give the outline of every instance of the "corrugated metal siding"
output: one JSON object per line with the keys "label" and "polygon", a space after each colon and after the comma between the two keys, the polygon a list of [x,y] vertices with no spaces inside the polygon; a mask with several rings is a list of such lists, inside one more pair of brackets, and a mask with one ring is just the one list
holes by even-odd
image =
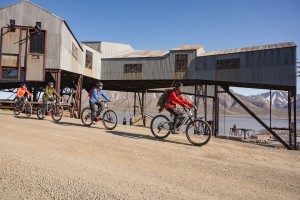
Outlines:
{"label": "corrugated metal siding", "polygon": [[[82,52],[79,46],[76,41],[72,35],[69,30],[64,23],[61,23],[62,27],[61,29],[61,33],[60,54],[60,61],[61,61],[60,65],[60,69],[62,69],[71,72],[81,74],[82,72],[82,65],[83,63]],[[72,45],[73,43],[78,50],[78,56],[76,60],[72,54]]]}
{"label": "corrugated metal siding", "polygon": [[[173,51],[169,55],[165,57],[153,58],[130,58],[124,59],[126,58],[120,59],[122,58],[116,59],[102,59],[102,67],[101,80],[123,80],[121,79],[130,80],[128,79],[136,80],[141,80],[145,79],[148,80],[171,79],[178,78],[176,79],[185,78],[190,73],[184,72],[175,72],[175,55],[178,54],[184,53],[188,54],[188,71],[194,71],[196,62],[194,60],[196,56],[196,51],[181,51],[175,52],[177,51]],[[123,72],[125,64],[142,64],[142,74],[134,73],[132,74]]]}
{"label": "corrugated metal siding", "polygon": [[47,47],[46,68],[59,68],[60,64],[59,62],[60,54],[60,39],[61,25],[62,21],[58,18],[54,16],[50,13],[34,5],[30,2],[23,2],[0,10],[0,16],[1,14],[0,23],[0,27],[6,26],[11,18],[16,20],[16,25],[31,26],[35,26],[37,21],[42,22],[42,29],[47,30]]}
{"label": "corrugated metal siding", "polygon": [[103,58],[108,57],[122,53],[127,52],[134,50],[131,46],[127,44],[115,43],[105,42],[101,42],[101,53]]}
{"label": "corrugated metal siding", "polygon": [[[208,56],[201,56],[196,58],[197,65],[196,66],[196,71],[191,78],[195,79],[200,78],[198,79],[217,81],[236,82],[247,83],[264,84],[268,84],[294,86],[296,85],[296,62],[295,58],[296,52],[296,47],[290,47],[288,48],[280,48],[263,50],[248,52],[238,53],[224,54]],[[240,58],[240,69],[233,69],[217,70],[217,60],[222,59],[229,59],[232,58]]]}
{"label": "corrugated metal siding", "polygon": [[[84,51],[83,52],[81,55],[82,55],[82,73],[83,75],[97,79],[100,79],[101,67],[101,53],[95,50],[90,47],[83,44],[82,46]],[[85,67],[86,50],[87,50],[93,53],[93,56],[92,69],[89,69]]]}

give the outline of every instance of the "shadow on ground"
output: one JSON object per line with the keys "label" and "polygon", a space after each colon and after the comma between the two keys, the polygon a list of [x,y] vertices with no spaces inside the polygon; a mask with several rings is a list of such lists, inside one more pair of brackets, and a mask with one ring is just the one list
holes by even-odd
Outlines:
{"label": "shadow on ground", "polygon": [[114,135],[130,138],[135,139],[144,139],[151,140],[159,142],[163,142],[177,144],[190,146],[194,146],[195,147],[194,145],[186,143],[184,143],[176,141],[172,141],[164,139],[158,139],[153,136],[140,134],[124,132],[116,131],[105,131]]}

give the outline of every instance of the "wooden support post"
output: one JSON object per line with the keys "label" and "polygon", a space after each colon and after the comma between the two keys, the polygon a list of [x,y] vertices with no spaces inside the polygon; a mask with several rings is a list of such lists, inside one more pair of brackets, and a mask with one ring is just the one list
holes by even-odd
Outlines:
{"label": "wooden support post", "polygon": [[137,95],[135,91],[134,93],[134,116],[136,116],[136,99]]}
{"label": "wooden support post", "polygon": [[296,120],[297,116],[296,118],[296,108],[297,110],[296,106],[297,98],[296,100],[297,96],[296,86],[293,90],[293,108],[294,120],[293,118],[294,122],[294,128],[293,126],[294,132],[294,149],[297,150],[297,128],[296,124],[297,126]]}
{"label": "wooden support post", "polygon": [[2,48],[3,34],[3,28],[2,26],[1,31],[0,46],[0,81],[2,78]]}
{"label": "wooden support post", "polygon": [[291,95],[292,91],[288,91],[288,119],[289,135],[289,145],[292,146],[292,132],[291,121],[292,123],[291,118]]}

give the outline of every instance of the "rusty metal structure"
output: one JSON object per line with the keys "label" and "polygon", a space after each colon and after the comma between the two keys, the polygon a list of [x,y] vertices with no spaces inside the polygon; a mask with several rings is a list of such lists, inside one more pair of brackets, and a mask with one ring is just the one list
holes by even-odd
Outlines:
{"label": "rusty metal structure", "polygon": [[[296,131],[296,45],[291,42],[207,52],[202,45],[184,46],[179,46],[173,49],[157,51],[145,50],[136,50],[127,44],[91,41],[87,42],[78,42],[67,23],[62,19],[42,8],[28,1],[24,1],[4,8],[0,8],[1,19],[0,24],[1,31],[0,46],[0,89],[9,89],[18,87],[21,82],[27,82],[35,96],[36,102],[42,89],[48,81],[54,81],[57,92],[69,91],[71,99],[67,107],[70,111],[72,117],[80,118],[81,108],[81,89],[89,90],[97,80],[104,81],[106,90],[134,92],[134,114],[139,101],[142,115],[146,117],[146,94],[161,92],[161,88],[171,87],[175,81],[182,81],[184,85],[194,87],[193,91],[185,91],[185,95],[193,95],[195,105],[199,103],[199,98],[203,99],[204,116],[207,120],[207,101],[211,99],[213,104],[211,123],[215,137],[219,132],[219,101],[218,94],[226,92],[237,102],[255,119],[279,141],[288,149],[296,149],[297,136]],[[285,129],[289,131],[289,142],[282,140],[275,132],[276,127],[268,126],[237,97],[230,91],[230,87],[241,87],[288,91],[288,125]]]}

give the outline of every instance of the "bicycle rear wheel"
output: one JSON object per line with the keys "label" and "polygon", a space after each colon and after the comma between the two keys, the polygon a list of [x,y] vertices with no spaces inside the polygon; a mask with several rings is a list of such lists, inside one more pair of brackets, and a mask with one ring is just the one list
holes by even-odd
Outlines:
{"label": "bicycle rear wheel", "polygon": [[13,111],[15,115],[19,115],[20,113],[20,106],[18,102],[15,102],[15,104],[13,108]]}
{"label": "bicycle rear wheel", "polygon": [[51,116],[54,121],[54,122],[58,122],[62,119],[63,113],[63,107],[60,105],[54,105],[52,109]]}
{"label": "bicycle rear wheel", "polygon": [[24,106],[25,113],[27,117],[30,117],[32,113],[32,105],[28,102],[26,102]]}
{"label": "bicycle rear wheel", "polygon": [[91,109],[88,107],[87,107],[83,109],[81,113],[81,119],[82,123],[86,126],[91,126],[93,122],[92,120]]}
{"label": "bicycle rear wheel", "polygon": [[103,125],[104,125],[106,129],[111,130],[113,130],[117,125],[118,118],[117,117],[116,113],[112,110],[108,110],[104,112],[103,117]]}
{"label": "bicycle rear wheel", "polygon": [[37,110],[37,115],[38,119],[43,120],[45,117],[45,110],[44,105],[40,105]]}
{"label": "bicycle rear wheel", "polygon": [[154,117],[151,122],[150,127],[152,134],[157,138],[162,139],[168,137],[168,136],[170,133],[172,121],[171,123],[168,118],[166,116],[162,115],[158,115]]}
{"label": "bicycle rear wheel", "polygon": [[211,137],[212,131],[210,126],[207,122],[200,120],[194,120],[187,125],[186,132],[186,136],[187,138],[193,145],[200,146],[204,145],[208,143]]}

